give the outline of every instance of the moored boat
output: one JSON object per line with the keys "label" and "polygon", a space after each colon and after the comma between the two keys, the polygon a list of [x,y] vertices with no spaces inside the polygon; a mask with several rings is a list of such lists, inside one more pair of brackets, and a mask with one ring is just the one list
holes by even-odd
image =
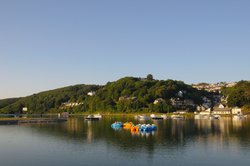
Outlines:
{"label": "moored boat", "polygon": [[158,116],[154,114],[152,114],[150,115],[151,119],[156,120],[162,120],[165,119],[161,116]]}
{"label": "moored boat", "polygon": [[152,125],[148,124],[146,124],[148,125],[144,124],[140,126],[140,131],[143,132],[150,132],[158,130],[157,129],[157,128],[153,123]]}
{"label": "moored boat", "polygon": [[139,120],[143,121],[151,119],[147,116],[145,115],[138,115],[134,117],[138,120]]}
{"label": "moored boat", "polygon": [[181,115],[172,115],[171,118],[174,119],[185,119],[185,117]]}
{"label": "moored boat", "polygon": [[122,122],[116,122],[114,123],[110,126],[114,129],[121,129],[123,126]]}
{"label": "moored boat", "polygon": [[96,121],[100,119],[99,117],[95,117],[94,115],[88,115],[85,119],[87,120]]}
{"label": "moored boat", "polygon": [[140,129],[140,125],[135,125],[137,126],[132,126],[130,130],[131,130],[131,133],[139,133]]}
{"label": "moored boat", "polygon": [[161,116],[163,119],[167,119],[168,118],[166,114],[162,114]]}
{"label": "moored boat", "polygon": [[99,114],[95,114],[94,117],[96,118],[100,118],[98,119],[102,118],[102,115],[98,113]]}
{"label": "moored boat", "polygon": [[210,120],[217,120],[221,119],[221,116],[219,115],[212,115],[208,118],[210,118]]}
{"label": "moored boat", "polygon": [[130,128],[134,126],[132,122],[127,122],[123,124],[123,128],[126,129],[132,129]]}

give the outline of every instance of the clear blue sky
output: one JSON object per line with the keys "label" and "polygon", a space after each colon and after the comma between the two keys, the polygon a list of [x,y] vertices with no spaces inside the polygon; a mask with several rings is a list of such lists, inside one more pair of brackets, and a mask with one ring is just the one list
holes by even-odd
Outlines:
{"label": "clear blue sky", "polygon": [[188,83],[229,81],[250,80],[250,0],[163,0],[165,1],[149,0],[68,0],[0,0],[0,98],[29,95],[41,91],[74,84],[104,84],[108,81],[113,81],[125,76],[134,76],[143,77],[150,73],[157,79],[169,79],[182,80]]}

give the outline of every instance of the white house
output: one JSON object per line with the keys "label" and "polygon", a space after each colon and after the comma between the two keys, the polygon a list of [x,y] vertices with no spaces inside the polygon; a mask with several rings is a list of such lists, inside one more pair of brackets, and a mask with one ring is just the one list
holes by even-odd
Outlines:
{"label": "white house", "polygon": [[219,104],[218,108],[223,109],[226,107],[222,104]]}
{"label": "white house", "polygon": [[242,112],[241,108],[236,107],[232,109],[232,114],[241,114]]}
{"label": "white house", "polygon": [[93,91],[89,92],[86,94],[89,96],[94,96],[96,93]]}
{"label": "white house", "polygon": [[216,106],[215,105],[213,112],[213,114],[220,115],[231,115],[231,108],[228,108],[223,105],[224,104],[220,104]]}
{"label": "white house", "polygon": [[65,107],[74,107],[84,104],[82,102],[78,103],[79,102],[65,102],[67,103],[63,103],[62,106]]}
{"label": "white house", "polygon": [[204,111],[208,108],[210,107],[206,107],[202,105],[203,106],[198,106],[197,105],[196,110],[200,112],[203,111]]}
{"label": "white house", "polygon": [[213,112],[213,114],[220,115],[230,115],[231,114],[231,110],[229,109],[225,109],[227,108],[223,109],[215,109]]}
{"label": "white house", "polygon": [[179,97],[183,97],[183,92],[181,91],[179,91],[178,94]]}
{"label": "white house", "polygon": [[155,100],[153,104],[155,105],[163,102],[165,100],[161,98],[159,98]]}
{"label": "white house", "polygon": [[28,108],[27,107],[23,107],[22,110],[23,112],[27,112],[28,110]]}

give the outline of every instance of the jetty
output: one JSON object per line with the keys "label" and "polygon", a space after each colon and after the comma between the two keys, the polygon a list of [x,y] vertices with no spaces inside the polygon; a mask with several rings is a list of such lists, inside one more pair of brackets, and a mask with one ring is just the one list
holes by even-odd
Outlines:
{"label": "jetty", "polygon": [[9,125],[26,124],[38,124],[55,123],[59,123],[67,121],[67,119],[61,118],[26,118],[28,119],[24,118],[3,118],[1,119],[0,117],[0,125]]}

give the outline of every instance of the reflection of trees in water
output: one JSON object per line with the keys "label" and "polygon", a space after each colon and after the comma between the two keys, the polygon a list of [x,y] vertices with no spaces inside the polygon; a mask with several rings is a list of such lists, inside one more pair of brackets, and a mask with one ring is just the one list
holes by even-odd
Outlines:
{"label": "reflection of trees in water", "polygon": [[221,120],[195,120],[191,119],[187,120],[172,120],[170,119],[162,121],[154,121],[158,128],[158,130],[153,134],[144,134],[132,135],[128,129],[128,131],[124,130],[118,131],[111,129],[110,125],[115,121],[123,121],[121,122],[132,121],[135,123],[140,123],[129,117],[108,117],[96,122],[85,121],[83,118],[69,118],[68,122],[60,124],[50,125],[39,125],[41,126],[34,125],[33,128],[36,128],[39,133],[44,134],[52,135],[61,140],[72,141],[78,142],[79,144],[90,143],[94,143],[98,141],[104,141],[108,146],[114,146],[124,152],[129,153],[144,151],[148,152],[149,157],[153,155],[156,148],[176,149],[176,147],[180,147],[185,150],[186,144],[193,142],[201,143],[209,146],[214,143],[214,144],[223,146],[225,144],[229,144],[233,142],[237,144],[242,141],[249,140],[250,136],[249,129],[250,125],[250,121],[233,122],[231,118],[224,118]]}

